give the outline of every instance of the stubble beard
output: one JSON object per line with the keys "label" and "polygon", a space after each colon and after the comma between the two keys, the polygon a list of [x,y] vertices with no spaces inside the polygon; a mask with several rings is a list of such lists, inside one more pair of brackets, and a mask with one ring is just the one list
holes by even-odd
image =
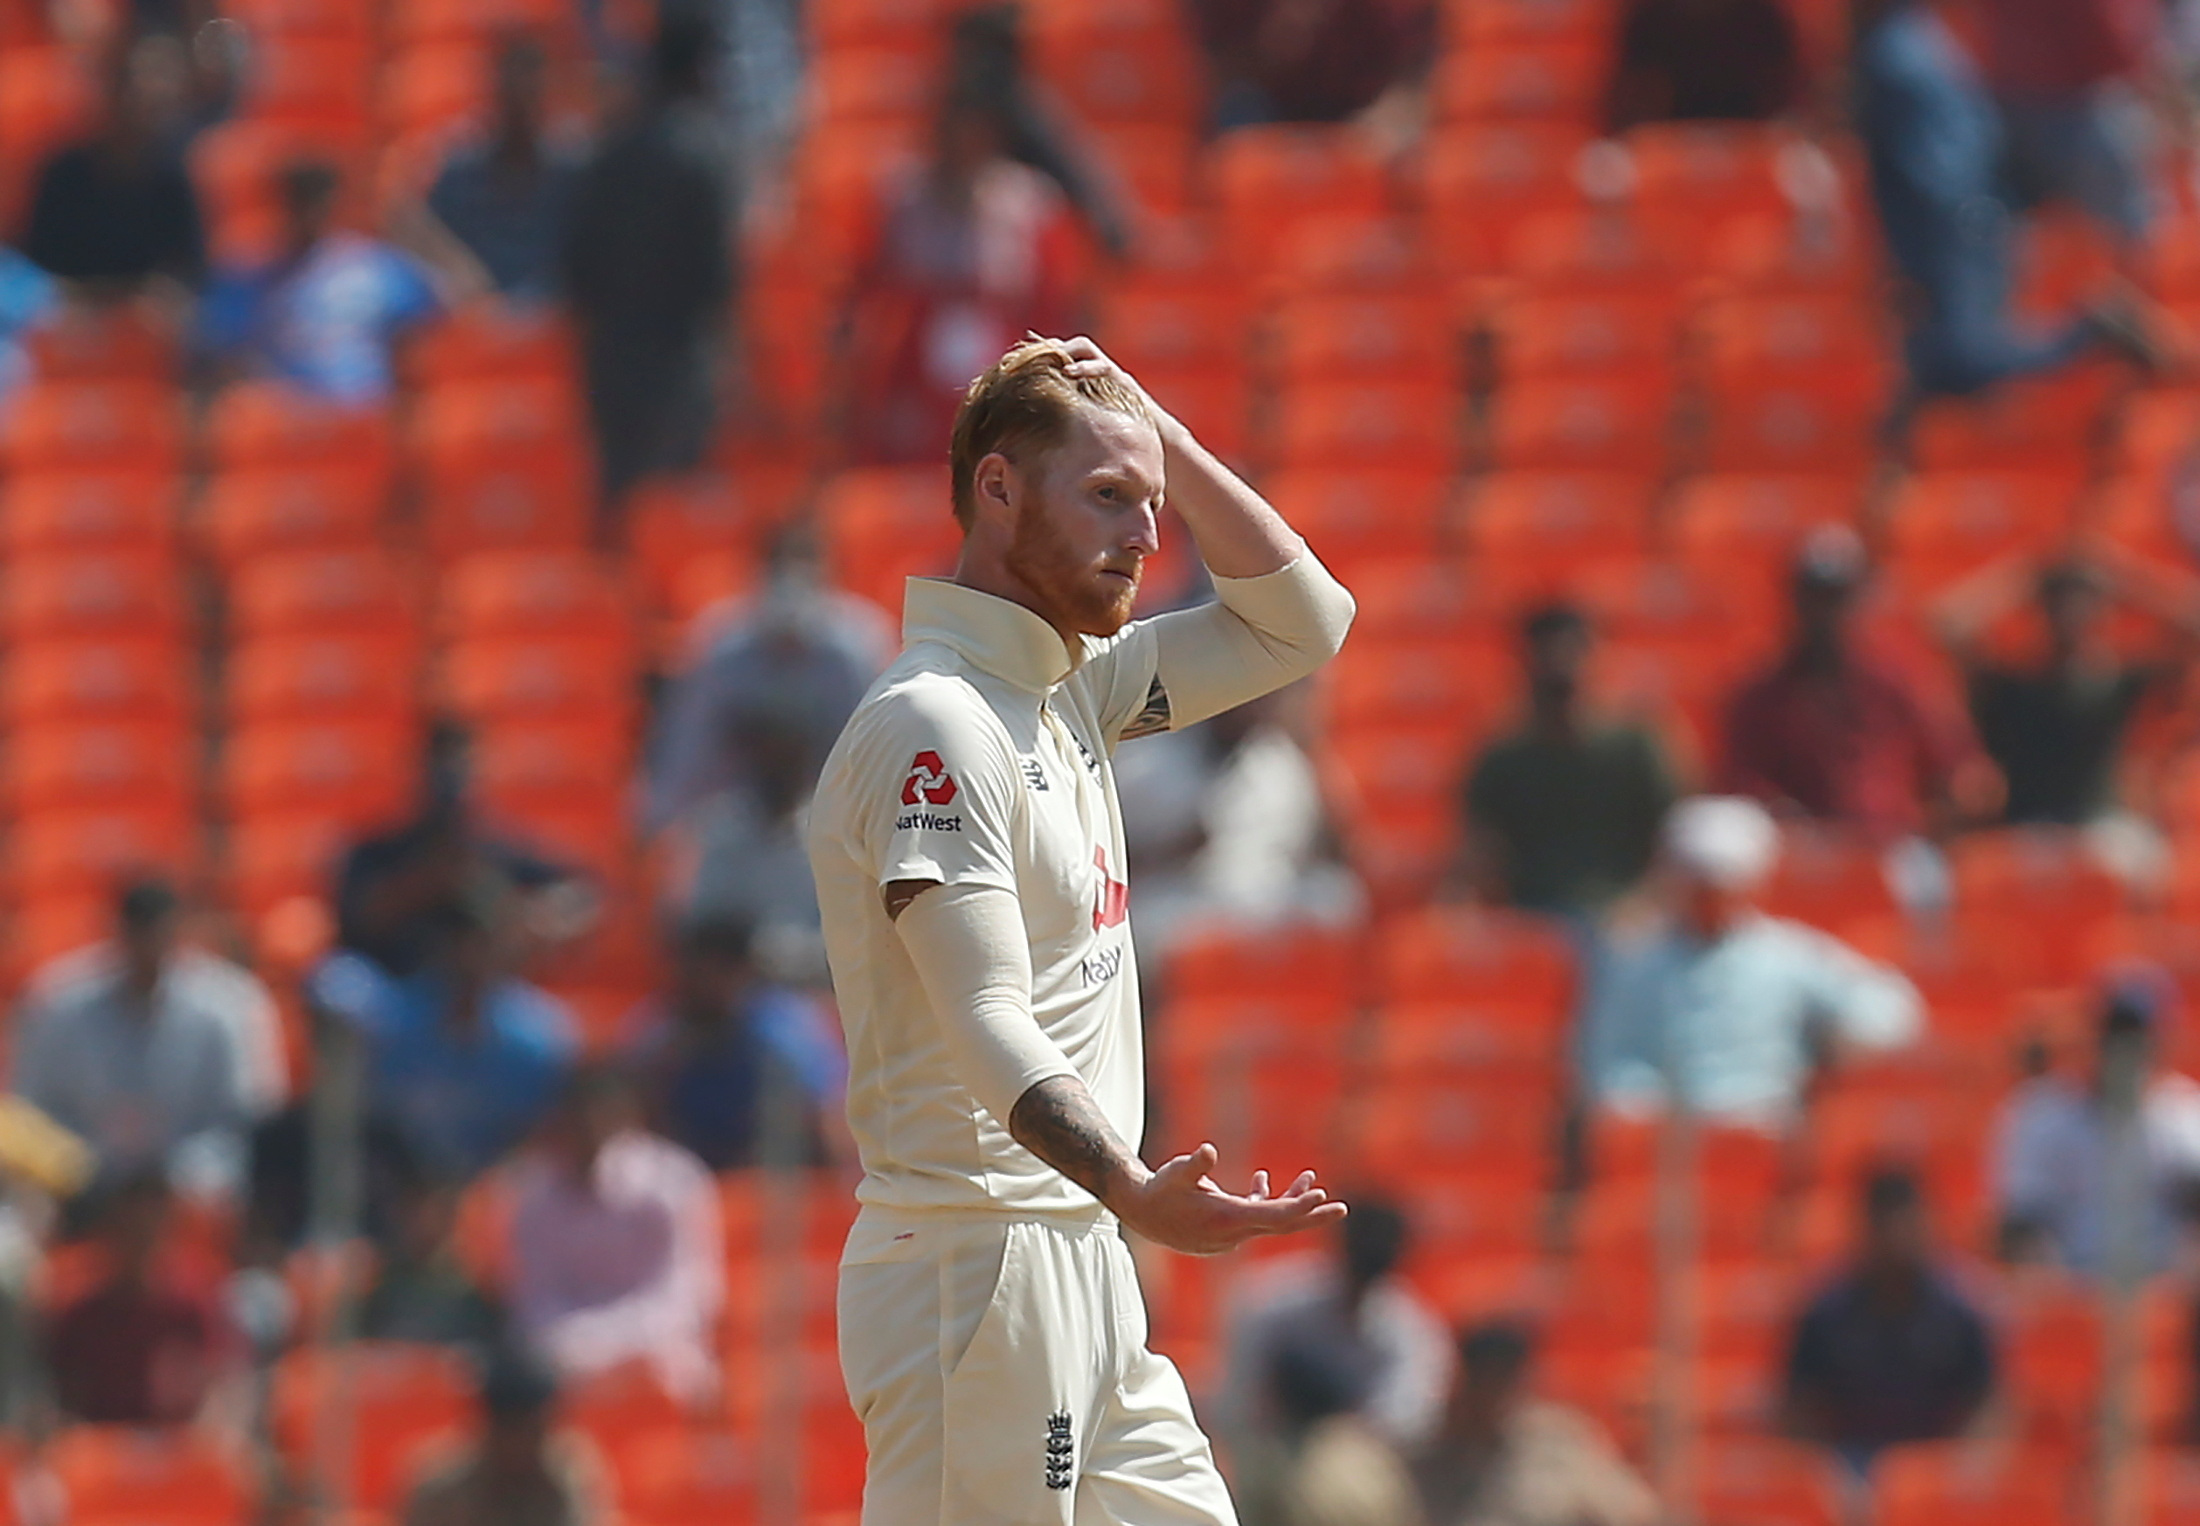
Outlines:
{"label": "stubble beard", "polygon": [[[1113,637],[1130,621],[1139,588],[1141,570],[1138,562],[1118,570],[1109,564],[1080,563],[1037,495],[1022,504],[1006,560],[1007,568],[1046,605],[1050,622],[1063,630],[1101,638]],[[1106,576],[1109,570],[1123,571],[1128,581]]]}

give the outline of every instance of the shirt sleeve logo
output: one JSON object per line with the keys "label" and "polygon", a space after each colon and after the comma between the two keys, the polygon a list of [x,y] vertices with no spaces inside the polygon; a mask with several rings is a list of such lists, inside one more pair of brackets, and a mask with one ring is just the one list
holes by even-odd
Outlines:
{"label": "shirt sleeve logo", "polygon": [[899,797],[904,806],[926,805],[943,806],[950,804],[959,792],[959,786],[936,751],[927,750],[916,753]]}

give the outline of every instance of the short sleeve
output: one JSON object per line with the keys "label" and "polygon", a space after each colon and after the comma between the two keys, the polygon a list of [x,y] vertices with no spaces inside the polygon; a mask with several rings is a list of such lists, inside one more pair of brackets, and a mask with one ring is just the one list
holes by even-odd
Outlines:
{"label": "short sleeve", "polygon": [[906,880],[988,886],[1014,893],[1017,888],[1012,847],[1014,820],[1022,796],[1021,775],[997,720],[964,686],[951,680],[916,684],[889,699],[874,712],[873,731],[863,751],[866,765],[853,806],[855,834],[880,886]]}

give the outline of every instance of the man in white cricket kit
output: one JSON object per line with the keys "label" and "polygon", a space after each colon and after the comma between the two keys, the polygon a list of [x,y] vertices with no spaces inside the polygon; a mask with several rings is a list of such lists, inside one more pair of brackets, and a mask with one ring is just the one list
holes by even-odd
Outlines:
{"label": "man in white cricket kit", "polygon": [[[966,539],[955,577],[908,583],[904,652],[871,689],[828,760],[813,808],[811,854],[850,1059],[848,1111],[865,1170],[838,1293],[842,1368],[869,1447],[863,1526],[1230,1526],[1236,1516],[1174,1366],[1146,1348],[1146,1311],[1119,1225],[1180,1251],[1205,1254],[1342,1217],[1308,1171],[1277,1197],[1257,1171],[1245,1196],[1218,1186],[1212,1145],[1150,1171],[1138,1158],[1145,1080],[1120,816],[1109,759],[1117,742],[1196,722],[1310,673],[1341,646],[1354,604],[1277,514],[1087,339],[1019,344],[971,386],[951,439],[952,499]],[[1219,602],[1134,623],[1129,619],[1165,489],[1214,576]]]}

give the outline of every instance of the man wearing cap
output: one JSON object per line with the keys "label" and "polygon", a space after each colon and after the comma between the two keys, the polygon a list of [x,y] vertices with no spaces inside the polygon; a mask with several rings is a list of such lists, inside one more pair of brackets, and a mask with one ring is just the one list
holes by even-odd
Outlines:
{"label": "man wearing cap", "polygon": [[1761,804],[1736,797],[1698,797],[1678,804],[1667,821],[1662,856],[1666,905],[1653,927],[1613,938],[1592,974],[1583,1024],[1583,1069],[1597,1104],[1626,1112],[1656,1112],[1678,1099],[1707,1121],[1780,1130],[1788,1126],[1822,1047],[1878,1049],[1901,1046],[1919,1036],[1923,1017],[1917,991],[1899,971],[1874,963],[1824,932],[1758,911],[1754,897],[1778,858],[1779,830]]}

